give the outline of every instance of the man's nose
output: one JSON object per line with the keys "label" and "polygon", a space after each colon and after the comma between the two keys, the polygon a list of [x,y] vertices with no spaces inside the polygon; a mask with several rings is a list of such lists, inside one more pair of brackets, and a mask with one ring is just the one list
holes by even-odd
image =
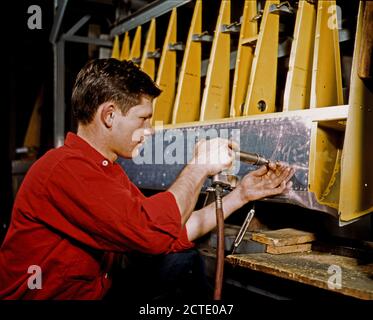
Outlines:
{"label": "man's nose", "polygon": [[150,120],[147,120],[144,125],[144,135],[147,136],[154,134],[155,131],[154,130],[152,127],[151,122]]}

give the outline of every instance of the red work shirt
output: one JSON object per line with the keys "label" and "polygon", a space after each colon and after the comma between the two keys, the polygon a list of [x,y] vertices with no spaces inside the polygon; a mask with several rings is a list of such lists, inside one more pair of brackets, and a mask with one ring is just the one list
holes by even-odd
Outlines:
{"label": "red work shirt", "polygon": [[[26,176],[16,197],[9,229],[0,251],[0,299],[101,299],[111,285],[110,272],[114,257],[118,253],[134,250],[152,254],[158,254],[178,251],[194,246],[187,238],[186,229],[182,228],[180,213],[173,194],[169,192],[163,192],[146,198],[128,178],[121,166],[108,160],[77,135],[69,133],[63,146],[48,152],[32,166]],[[30,289],[28,283],[36,283],[37,273],[28,270],[30,266],[40,267],[42,288]]]}

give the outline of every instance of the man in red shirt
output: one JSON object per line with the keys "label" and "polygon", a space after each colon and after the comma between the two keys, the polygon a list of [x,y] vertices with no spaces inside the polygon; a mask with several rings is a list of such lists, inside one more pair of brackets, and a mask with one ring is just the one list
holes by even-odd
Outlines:
{"label": "man in red shirt", "polygon": [[[182,251],[193,246],[192,241],[212,230],[215,225],[215,210],[213,204],[193,212],[202,185],[206,178],[229,167],[234,159],[229,141],[221,139],[200,142],[196,148],[192,164],[187,165],[169,189],[150,197],[145,197],[128,178],[123,170],[115,161],[118,156],[130,158],[135,155],[145,136],[151,134],[152,100],[160,94],[160,90],[149,77],[131,62],[111,59],[97,59],[88,63],[79,73],[72,94],[73,113],[78,122],[78,134],[68,133],[64,146],[49,151],[34,164],[26,176],[15,200],[10,226],[0,251],[0,299],[102,299],[111,285],[111,271],[116,254],[135,251],[155,255]],[[247,175],[236,189],[225,197],[223,203],[226,217],[249,201],[281,193],[290,186],[293,171],[284,165],[271,164]],[[206,163],[205,159],[220,159],[211,163]]]}

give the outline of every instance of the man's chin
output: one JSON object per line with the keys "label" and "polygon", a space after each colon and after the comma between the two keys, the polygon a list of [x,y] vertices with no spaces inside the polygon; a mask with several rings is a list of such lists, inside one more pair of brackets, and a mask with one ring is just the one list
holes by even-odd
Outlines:
{"label": "man's chin", "polygon": [[142,142],[139,142],[132,150],[131,154],[127,157],[125,158],[131,159],[137,157],[139,155],[141,148],[143,144]]}

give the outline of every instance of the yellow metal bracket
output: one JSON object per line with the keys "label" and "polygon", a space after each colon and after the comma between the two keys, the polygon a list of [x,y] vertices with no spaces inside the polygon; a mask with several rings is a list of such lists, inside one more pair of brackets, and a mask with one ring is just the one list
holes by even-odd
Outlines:
{"label": "yellow metal bracket", "polygon": [[373,89],[372,80],[363,80],[358,75],[359,58],[364,47],[363,43],[368,36],[373,32],[372,27],[368,33],[363,32],[365,25],[371,23],[370,19],[363,19],[364,13],[369,13],[364,16],[368,16],[373,14],[373,5],[368,1],[360,1],[358,20],[351,78],[350,95],[349,102],[350,108],[347,121],[342,161],[341,191],[340,194],[340,205],[339,209],[341,222],[351,221],[368,213],[373,212],[373,137]]}
{"label": "yellow metal bracket", "polygon": [[262,19],[257,43],[254,56],[245,105],[243,115],[249,115],[267,113],[271,113],[276,111],[275,104],[276,92],[277,70],[279,23],[279,14],[270,13],[270,9],[272,5],[276,5],[280,2],[276,1],[266,1]]}
{"label": "yellow metal bracket", "polygon": [[150,23],[144,48],[142,56],[142,58],[140,66],[142,70],[146,73],[154,80],[155,76],[155,62],[154,58],[155,58],[160,55],[159,54],[155,49],[156,24],[156,23],[155,19],[152,19]]}
{"label": "yellow metal bracket", "polygon": [[140,64],[141,60],[141,39],[142,27],[140,26],[138,26],[136,30],[136,32],[134,38],[132,42],[132,46],[130,51],[129,60],[132,60],[134,63],[139,64]]}
{"label": "yellow metal bracket", "polygon": [[222,32],[223,25],[230,25],[230,1],[226,0],[222,0],[215,30],[213,42],[207,72],[205,87],[202,100],[201,108],[200,121],[225,118],[229,116],[229,93],[230,39],[230,33],[226,32]]}
{"label": "yellow metal bracket", "polygon": [[314,122],[311,133],[311,137],[309,175],[309,191],[314,192],[315,196],[319,203],[338,209],[339,205],[340,177],[341,172],[340,167],[343,142],[343,131],[339,131],[322,125],[322,123]]}
{"label": "yellow metal bracket", "polygon": [[115,36],[114,41],[113,47],[111,55],[111,58],[118,59],[119,59],[120,55],[120,51],[119,36]]}
{"label": "yellow metal bracket", "polygon": [[173,9],[170,18],[161,56],[157,77],[156,82],[163,93],[154,101],[154,108],[152,121],[154,126],[156,121],[161,121],[165,124],[171,123],[172,117],[172,109],[174,101],[176,77],[176,57],[175,44],[177,40],[177,13],[176,9]]}
{"label": "yellow metal bracket", "polygon": [[337,16],[336,1],[325,0],[318,3],[315,38],[315,44],[313,62],[312,80],[311,91],[311,108],[330,106],[343,105],[343,100],[342,81],[340,55]]}
{"label": "yellow metal bracket", "polygon": [[292,47],[289,62],[289,69],[287,77],[284,95],[283,111],[304,109],[310,106],[310,96],[312,73],[312,66],[314,45],[316,18],[316,6],[306,1],[299,1],[299,5],[295,25]]}
{"label": "yellow metal bracket", "polygon": [[201,34],[202,24],[202,0],[197,0],[195,6],[190,28],[186,45],[180,73],[179,77],[177,91],[173,111],[172,124],[196,121],[199,119],[200,110],[201,62],[201,42],[197,41],[193,41],[193,34]]}
{"label": "yellow metal bracket", "polygon": [[257,14],[257,1],[245,0],[244,8],[239,41],[234,76],[230,108],[230,116],[233,117],[241,116],[245,101],[253,57],[255,48],[252,44],[256,44],[258,31],[257,22],[251,18]]}
{"label": "yellow metal bracket", "polygon": [[122,61],[124,60],[128,60],[130,53],[130,38],[128,32],[126,32],[125,35],[122,45],[120,56],[120,60]]}

